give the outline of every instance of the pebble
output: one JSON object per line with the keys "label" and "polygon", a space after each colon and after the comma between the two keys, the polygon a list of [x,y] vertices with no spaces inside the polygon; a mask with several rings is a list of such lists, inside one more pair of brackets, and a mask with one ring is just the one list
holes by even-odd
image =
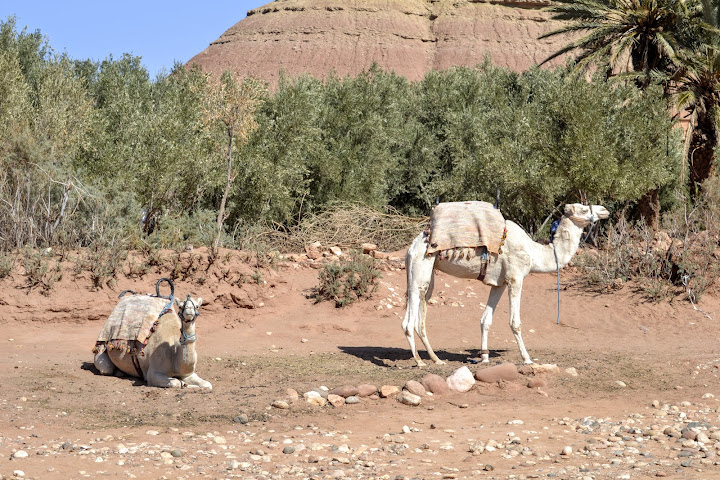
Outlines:
{"label": "pebble", "polygon": [[[248,424],[246,414],[237,415],[230,424],[208,433],[184,432],[171,427],[161,432],[139,429],[132,436],[95,434],[89,438],[53,439],[30,435],[22,430],[17,438],[0,436],[0,443],[16,461],[30,473],[34,462],[42,462],[49,473],[56,467],[46,459],[51,455],[61,455],[68,465],[78,461],[84,473],[72,472],[64,478],[112,476],[121,466],[128,478],[191,478],[195,476],[273,480],[283,478],[304,478],[322,480],[337,478],[375,478],[379,480],[426,478],[481,478],[502,462],[502,478],[513,480],[568,478],[587,480],[663,477],[676,475],[700,478],[720,466],[720,421],[718,407],[713,399],[704,402],[693,397],[682,403],[666,404],[656,400],[618,418],[597,417],[571,418],[508,418],[482,421],[469,430],[462,424],[444,422],[441,417],[422,418],[424,410],[412,410],[392,402],[385,404],[406,412],[403,422],[385,426],[371,444],[363,432],[352,432],[336,426],[349,416],[342,410],[308,410],[319,418],[326,414],[329,421],[295,426],[290,418],[276,431],[277,423],[259,421]],[[377,398],[371,401],[354,396],[343,397],[346,404],[361,403],[368,409],[351,409],[371,416],[376,402],[390,402]],[[448,413],[462,395],[455,393],[452,402],[434,402],[433,397],[415,395],[419,403],[436,403],[436,411]],[[477,408],[477,394],[464,395],[472,408]],[[561,451],[546,451],[545,440],[552,440]],[[406,389],[397,397],[414,395]],[[457,458],[458,464],[450,464],[449,458]],[[45,475],[60,478],[60,472]],[[44,475],[32,473],[34,479]],[[524,389],[520,381],[515,386]]]}
{"label": "pebble", "polygon": [[397,399],[400,403],[411,406],[419,406],[421,402],[421,397],[417,395],[413,394],[408,391],[403,391],[398,394]]}
{"label": "pebble", "polygon": [[424,386],[420,382],[413,380],[408,380],[404,385],[403,389],[413,394],[421,397],[426,395],[426,390]]}
{"label": "pebble", "polygon": [[289,409],[290,405],[286,401],[282,400],[276,400],[272,402],[271,406],[278,409]]}

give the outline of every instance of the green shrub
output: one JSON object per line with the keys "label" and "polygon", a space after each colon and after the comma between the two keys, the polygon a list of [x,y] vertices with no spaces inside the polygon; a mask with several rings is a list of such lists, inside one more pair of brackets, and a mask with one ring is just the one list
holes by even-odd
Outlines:
{"label": "green shrub", "polygon": [[14,259],[12,255],[5,253],[0,253],[0,279],[10,276],[12,273],[14,265]]}
{"label": "green shrub", "polygon": [[343,259],[324,265],[319,274],[319,283],[315,297],[316,302],[328,300],[334,301],[337,308],[343,307],[363,298],[368,298],[378,289],[378,280],[381,276],[380,271],[376,269],[374,259],[353,251],[349,259]]}

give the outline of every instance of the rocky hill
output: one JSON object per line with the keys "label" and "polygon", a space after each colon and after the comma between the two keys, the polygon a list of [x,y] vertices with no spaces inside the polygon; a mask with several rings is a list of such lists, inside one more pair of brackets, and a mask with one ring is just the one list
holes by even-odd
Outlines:
{"label": "rocky hill", "polygon": [[188,66],[196,63],[216,75],[229,68],[241,76],[256,76],[276,85],[281,71],[293,76],[305,73],[321,77],[334,70],[340,76],[356,74],[370,67],[373,63],[413,80],[420,80],[430,69],[445,69],[455,65],[474,65],[482,62],[487,54],[497,64],[521,71],[543,60],[563,44],[561,39],[537,40],[538,36],[558,26],[542,8],[548,4],[548,0],[277,0],[249,11],[246,18],[237,23],[189,61]]}

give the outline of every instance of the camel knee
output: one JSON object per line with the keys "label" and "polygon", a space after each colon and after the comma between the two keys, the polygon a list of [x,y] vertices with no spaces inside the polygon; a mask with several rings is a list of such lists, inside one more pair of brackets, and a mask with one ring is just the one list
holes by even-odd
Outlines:
{"label": "camel knee", "polygon": [[109,357],[107,351],[105,351],[96,354],[94,358],[94,365],[98,370],[100,374],[106,376],[113,375],[116,368]]}

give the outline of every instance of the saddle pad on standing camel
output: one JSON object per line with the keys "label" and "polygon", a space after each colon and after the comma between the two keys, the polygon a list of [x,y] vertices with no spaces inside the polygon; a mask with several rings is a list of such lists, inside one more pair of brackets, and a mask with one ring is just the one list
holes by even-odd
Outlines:
{"label": "saddle pad on standing camel", "polygon": [[483,246],[491,253],[500,253],[505,237],[505,220],[499,210],[494,208],[490,203],[479,201],[469,201],[467,202],[453,202],[441,203],[435,206],[431,213],[430,220],[430,228],[427,255],[457,248],[475,248]]}

